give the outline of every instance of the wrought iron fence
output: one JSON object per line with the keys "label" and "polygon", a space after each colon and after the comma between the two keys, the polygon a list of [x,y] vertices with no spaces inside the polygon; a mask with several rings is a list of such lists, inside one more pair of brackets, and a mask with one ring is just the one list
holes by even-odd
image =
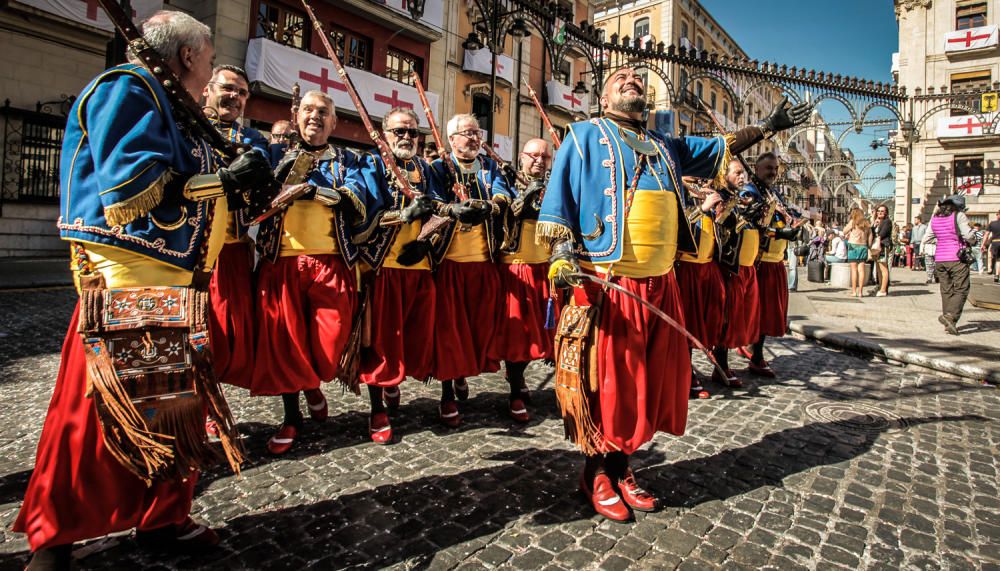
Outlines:
{"label": "wrought iron fence", "polygon": [[46,104],[38,104],[37,110],[33,111],[12,107],[8,99],[0,110],[4,120],[2,159],[0,163],[0,209],[5,202],[56,203],[59,199],[59,167],[62,142],[67,116],[48,113]]}

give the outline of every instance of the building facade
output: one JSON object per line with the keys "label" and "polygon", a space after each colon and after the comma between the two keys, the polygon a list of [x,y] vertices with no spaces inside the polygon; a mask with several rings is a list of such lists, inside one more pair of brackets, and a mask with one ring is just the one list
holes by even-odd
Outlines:
{"label": "building facade", "polygon": [[911,121],[902,128],[894,141],[897,170],[895,201],[895,220],[904,224],[919,214],[926,220],[942,197],[958,192],[966,194],[970,220],[984,222],[1000,209],[1000,137],[997,133],[996,93],[1000,90],[1000,47],[998,40],[1000,0],[894,0],[899,30],[899,51],[893,62],[893,72],[900,86],[904,86],[911,95]]}

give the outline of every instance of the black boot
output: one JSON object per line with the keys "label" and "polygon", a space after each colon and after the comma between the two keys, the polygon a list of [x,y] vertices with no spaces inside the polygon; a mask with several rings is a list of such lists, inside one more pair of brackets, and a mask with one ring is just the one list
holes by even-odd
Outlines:
{"label": "black boot", "polygon": [[25,568],[28,571],[59,571],[70,570],[72,566],[72,544],[64,544],[42,549],[33,553],[31,559]]}

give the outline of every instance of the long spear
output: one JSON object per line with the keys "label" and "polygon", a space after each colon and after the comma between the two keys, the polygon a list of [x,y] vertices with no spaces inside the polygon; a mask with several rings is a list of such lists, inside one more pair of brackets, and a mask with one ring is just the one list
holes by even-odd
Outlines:
{"label": "long spear", "polygon": [[460,200],[465,201],[468,197],[466,188],[459,178],[452,160],[450,152],[445,152],[445,147],[439,131],[429,102],[421,80],[419,76],[415,71],[411,70],[410,74],[413,79],[436,145],[440,152],[442,160],[445,164],[452,178],[455,182],[453,189]]}
{"label": "long spear", "polygon": [[524,84],[528,91],[529,96],[539,113],[553,141],[554,150],[558,150],[561,144],[561,141],[557,131],[552,124],[548,116],[537,97],[536,93],[527,81],[522,78]]}
{"label": "long spear", "polygon": [[317,32],[338,75],[345,85],[348,93],[354,104],[370,137],[376,145],[387,169],[397,182],[402,193],[412,200],[420,194],[411,187],[407,178],[403,176],[388,145],[376,129],[347,72],[329,41],[321,23],[306,0],[301,1]]}

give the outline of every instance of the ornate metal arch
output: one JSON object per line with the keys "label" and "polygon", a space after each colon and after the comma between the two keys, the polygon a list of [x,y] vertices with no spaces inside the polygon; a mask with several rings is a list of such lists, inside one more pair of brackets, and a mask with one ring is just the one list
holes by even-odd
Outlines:
{"label": "ornate metal arch", "polygon": [[783,143],[779,138],[778,143],[779,149],[783,152],[787,152],[788,146],[792,141],[796,137],[800,134],[819,129],[821,128],[812,124],[808,124],[802,126],[791,132]]}
{"label": "ornate metal arch", "polygon": [[666,86],[672,103],[676,103],[677,101],[675,88],[668,74],[663,70],[663,66],[649,65],[652,63],[645,60],[641,60],[632,67],[637,70],[643,69],[650,70],[662,80]]}
{"label": "ornate metal arch", "polygon": [[820,185],[827,172],[834,167],[846,167],[850,169],[853,173],[855,177],[859,179],[862,178],[858,172],[852,164],[848,162],[842,161],[838,161],[829,164],[822,170],[817,180],[817,184]]}
{"label": "ornate metal arch", "polygon": [[887,157],[888,158],[883,158],[873,159],[869,162],[862,168],[858,174],[862,179],[869,168],[875,165],[882,164],[886,164],[891,163],[891,159]]}
{"label": "ornate metal arch", "polygon": [[952,109],[957,109],[965,111],[970,115],[976,116],[981,123],[985,123],[985,118],[982,114],[978,113],[971,107],[961,104],[953,102],[947,102],[933,107],[924,113],[914,125],[913,134],[914,138],[919,138],[920,134],[924,125],[930,117],[943,110]]}
{"label": "ornate metal arch", "polygon": [[813,104],[818,106],[820,102],[826,99],[831,99],[841,103],[848,111],[855,129],[858,130],[859,119],[858,118],[857,111],[852,103],[843,96],[833,92],[828,91],[821,94],[813,100]]}
{"label": "ornate metal arch", "polygon": [[[584,54],[594,72],[594,79],[595,85],[599,78],[596,71],[601,67],[595,59],[593,51],[593,46],[572,34],[567,34],[565,42],[561,45],[556,45],[551,36],[551,32],[547,35],[543,34],[543,40],[548,49],[552,64],[552,69],[556,70],[556,62],[560,62],[564,59],[571,48],[576,48],[576,51]],[[601,88],[598,84],[596,88]]]}
{"label": "ornate metal arch", "polygon": [[842,181],[836,185],[831,193],[833,197],[837,197],[840,191],[845,185],[850,184],[859,185],[862,181],[859,179],[847,179]]}
{"label": "ornate metal arch", "polygon": [[892,112],[900,123],[904,122],[904,118],[898,109],[884,102],[878,101],[873,101],[866,106],[862,112],[858,123],[863,125],[868,114],[877,107],[881,107],[887,109]]}
{"label": "ornate metal arch", "polygon": [[[886,182],[891,182],[895,183],[895,179],[881,179],[874,182],[872,185],[864,187],[865,192],[862,194],[870,201],[872,200],[874,195],[873,190],[877,186]],[[894,196],[882,201],[883,203],[887,200],[894,199]]]}
{"label": "ornate metal arch", "polygon": [[1000,114],[999,112],[992,122],[989,129],[989,133],[993,134],[997,133],[998,126],[1000,126]]}
{"label": "ornate metal arch", "polygon": [[802,99],[795,90],[782,83],[778,83],[767,80],[760,80],[753,84],[745,91],[741,100],[741,108],[745,108],[751,94],[757,90],[765,86],[777,87],[785,94],[789,96],[793,103],[799,103]]}
{"label": "ornate metal arch", "polygon": [[677,96],[682,98],[682,94],[688,91],[690,85],[695,81],[699,79],[706,79],[713,80],[717,83],[722,86],[733,102],[734,109],[733,110],[734,118],[739,119],[743,113],[743,104],[739,96],[737,95],[735,90],[723,76],[714,72],[708,71],[700,71],[689,76],[686,83],[680,86],[680,91]]}

